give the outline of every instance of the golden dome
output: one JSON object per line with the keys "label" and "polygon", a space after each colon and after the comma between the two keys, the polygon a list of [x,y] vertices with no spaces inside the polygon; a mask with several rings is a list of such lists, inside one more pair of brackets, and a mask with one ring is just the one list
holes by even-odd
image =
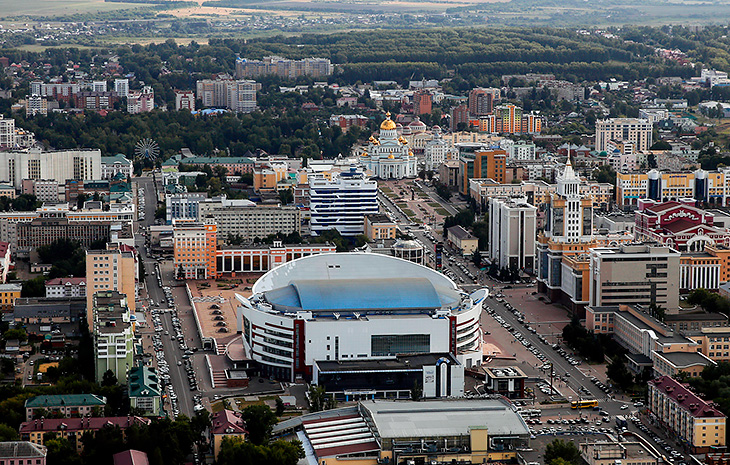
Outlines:
{"label": "golden dome", "polygon": [[409,151],[409,156],[414,156],[414,153],[411,151]]}
{"label": "golden dome", "polygon": [[393,154],[390,154],[388,157],[389,159],[393,159],[395,158]]}
{"label": "golden dome", "polygon": [[367,152],[364,152],[360,155],[364,157],[368,155]]}
{"label": "golden dome", "polygon": [[386,112],[386,118],[381,124],[380,129],[383,130],[394,130],[397,128],[396,127],[395,123],[391,120],[390,116],[391,116],[390,112]]}

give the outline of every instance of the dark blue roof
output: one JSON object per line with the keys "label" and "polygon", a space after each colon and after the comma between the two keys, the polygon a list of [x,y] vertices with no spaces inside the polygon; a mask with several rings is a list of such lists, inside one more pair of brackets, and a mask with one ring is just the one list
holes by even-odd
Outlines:
{"label": "dark blue roof", "polygon": [[300,280],[292,281],[288,286],[266,292],[266,299],[275,306],[297,307],[307,311],[348,311],[375,309],[427,309],[440,308],[442,304],[438,294],[432,283],[427,278],[399,278],[395,279],[368,279]]}

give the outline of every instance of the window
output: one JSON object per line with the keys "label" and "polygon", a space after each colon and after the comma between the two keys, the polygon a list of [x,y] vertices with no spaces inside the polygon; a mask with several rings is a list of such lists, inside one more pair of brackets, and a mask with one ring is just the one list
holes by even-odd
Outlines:
{"label": "window", "polygon": [[384,356],[400,354],[419,353],[430,352],[430,335],[426,334],[409,334],[405,335],[375,335],[371,336],[371,356]]}

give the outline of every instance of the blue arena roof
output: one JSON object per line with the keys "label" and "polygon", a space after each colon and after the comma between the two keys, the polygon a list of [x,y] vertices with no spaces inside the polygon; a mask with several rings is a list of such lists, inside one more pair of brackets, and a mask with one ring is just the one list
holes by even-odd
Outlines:
{"label": "blue arena roof", "polygon": [[390,279],[347,279],[325,280],[296,280],[282,288],[270,290],[265,293],[267,301],[276,307],[283,306],[301,309],[307,311],[347,311],[385,309],[389,310],[406,309],[433,309],[442,307],[441,299],[433,285],[427,278],[392,278]]}

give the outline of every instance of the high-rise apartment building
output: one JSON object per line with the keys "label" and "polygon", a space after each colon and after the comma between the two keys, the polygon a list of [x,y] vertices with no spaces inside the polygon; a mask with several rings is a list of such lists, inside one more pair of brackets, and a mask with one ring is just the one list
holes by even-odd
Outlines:
{"label": "high-rise apartment building", "polygon": [[201,223],[176,224],[173,230],[174,264],[175,277],[187,279],[208,279],[216,277],[217,224]]}
{"label": "high-rise apartment building", "polygon": [[154,92],[153,88],[149,86],[145,86],[141,91],[129,91],[127,99],[127,111],[131,114],[135,114],[152,111],[155,107],[154,98]]}
{"label": "high-rise apartment building", "polygon": [[494,110],[495,95],[494,90],[497,90],[497,97],[498,95],[498,89],[493,89],[475,88],[470,91],[468,99],[468,108],[470,116],[483,116],[491,114]]}
{"label": "high-rise apartment building", "polygon": [[491,198],[489,205],[490,228],[489,253],[490,259],[502,269],[517,270],[528,273],[534,273],[536,265],[536,250],[535,245],[537,208],[527,202],[527,198]]}
{"label": "high-rise apartment building", "polygon": [[414,92],[413,99],[413,111],[414,115],[431,114],[432,108],[432,93],[428,90],[423,89]]}
{"label": "high-rise apartment building", "polygon": [[632,118],[613,118],[605,120],[596,121],[596,137],[595,141],[596,151],[608,151],[610,141],[624,141],[633,143],[636,151],[647,151],[652,144],[652,134],[653,126],[649,120]]}
{"label": "high-rise apartment building", "polygon": [[457,106],[453,108],[451,113],[450,128],[452,132],[459,130],[459,124],[462,123],[465,125],[469,125],[469,109],[467,105],[462,105]]}
{"label": "high-rise apartment building", "polygon": [[129,79],[115,79],[114,84],[114,90],[119,97],[127,97],[129,93]]}
{"label": "high-rise apartment building", "polygon": [[15,131],[15,120],[11,118],[5,118],[0,114],[0,148],[11,148],[15,147],[16,136]]}
{"label": "high-rise apartment building", "polygon": [[300,60],[292,60],[276,56],[268,56],[261,60],[252,60],[244,58],[238,58],[236,61],[236,77],[240,78],[251,77],[255,77],[268,74],[274,74],[285,78],[292,79],[302,76],[321,77],[329,76],[332,72],[332,66],[330,60],[325,58],[308,58]]}
{"label": "high-rise apartment building", "polygon": [[256,108],[256,92],[261,89],[261,84],[250,80],[237,80],[222,78],[213,80],[211,79],[197,81],[196,88],[196,98],[202,100],[202,107],[210,107],[227,108],[237,112],[253,112]]}
{"label": "high-rise apartment building", "polygon": [[177,111],[184,110],[195,111],[195,93],[192,91],[187,91],[175,90],[175,108]]}
{"label": "high-rise apartment building", "polygon": [[48,100],[40,95],[31,95],[26,97],[25,102],[25,106],[26,116],[47,115],[48,107]]}
{"label": "high-rise apartment building", "polygon": [[[128,305],[133,312],[135,309],[137,266],[133,252],[128,251],[112,250],[87,250],[86,255],[87,309],[93,308],[94,303],[93,298],[96,293],[102,291],[116,291],[126,296]],[[93,330],[92,312],[87,312],[88,327]]]}
{"label": "high-rise apartment building", "polygon": [[134,329],[131,318],[131,313],[126,295],[115,291],[100,291],[93,294],[92,305],[86,311],[92,315],[93,324],[90,328],[93,333],[94,343],[95,375],[97,383],[101,383],[106,372],[110,370],[114,375],[119,383],[126,384],[128,370],[133,367],[134,355]]}
{"label": "high-rise apartment building", "polygon": [[336,229],[343,235],[355,235],[364,233],[364,220],[366,215],[376,215],[379,211],[377,196],[377,182],[352,168],[350,172],[333,173],[331,178],[321,175],[308,175],[309,191],[309,204],[311,215],[311,235],[318,235],[328,230]]}

